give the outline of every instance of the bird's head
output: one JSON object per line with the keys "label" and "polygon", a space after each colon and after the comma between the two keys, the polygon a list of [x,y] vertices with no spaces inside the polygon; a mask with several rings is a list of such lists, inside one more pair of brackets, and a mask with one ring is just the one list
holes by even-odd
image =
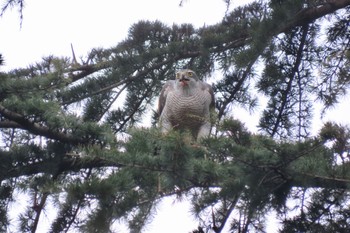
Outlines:
{"label": "bird's head", "polygon": [[198,78],[195,72],[191,70],[187,69],[186,70],[182,70],[176,73],[176,82],[182,87],[188,87],[195,86],[198,80]]}

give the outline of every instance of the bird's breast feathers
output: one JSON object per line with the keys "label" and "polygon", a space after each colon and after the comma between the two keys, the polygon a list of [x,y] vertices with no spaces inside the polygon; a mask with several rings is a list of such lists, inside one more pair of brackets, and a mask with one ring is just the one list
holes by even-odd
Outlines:
{"label": "bird's breast feathers", "polygon": [[176,121],[184,121],[189,122],[200,121],[204,121],[204,118],[208,117],[209,110],[208,107],[210,103],[211,99],[210,94],[202,91],[200,91],[190,96],[184,96],[177,92],[173,92],[168,94],[167,102],[169,109],[169,117]]}

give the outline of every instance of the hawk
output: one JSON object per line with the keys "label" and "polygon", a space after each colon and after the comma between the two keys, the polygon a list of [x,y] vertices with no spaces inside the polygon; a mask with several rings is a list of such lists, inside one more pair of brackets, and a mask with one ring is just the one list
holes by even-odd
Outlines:
{"label": "hawk", "polygon": [[159,122],[162,132],[166,133],[173,129],[178,130],[189,130],[191,133],[194,139],[198,140],[209,136],[211,128],[210,115],[214,107],[214,96],[212,87],[207,83],[203,82],[199,79],[194,71],[187,69],[176,72],[176,79],[167,81],[163,87],[160,94],[158,106],[158,113],[160,117]]}

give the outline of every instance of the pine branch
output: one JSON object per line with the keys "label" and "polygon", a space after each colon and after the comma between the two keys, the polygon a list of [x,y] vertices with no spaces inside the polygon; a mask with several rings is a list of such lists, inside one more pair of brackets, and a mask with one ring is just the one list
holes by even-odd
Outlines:
{"label": "pine branch", "polygon": [[11,8],[18,6],[18,11],[20,19],[20,27],[22,27],[23,17],[24,0],[6,0],[5,4],[3,5],[1,10],[0,13],[0,17],[3,17],[4,13]]}
{"label": "pine branch", "polygon": [[[24,116],[15,112],[9,110],[4,107],[5,106],[0,105],[0,113],[3,117],[7,118],[10,122],[5,123],[5,122],[1,123],[4,125],[11,126],[9,125],[15,126],[15,124],[21,125],[20,126],[20,128],[24,129],[33,134],[43,136],[49,139],[52,139],[67,143],[74,144],[83,144],[87,143],[87,141],[83,139],[74,137],[75,136],[71,135],[60,132],[55,131],[47,127],[40,125],[32,120],[28,119]],[[9,123],[12,122],[11,124]]]}
{"label": "pine branch", "polygon": [[282,120],[282,116],[287,105],[288,101],[289,93],[290,93],[292,89],[292,85],[294,81],[296,74],[298,71],[302,60],[303,52],[309,28],[307,24],[302,27],[302,36],[298,50],[296,56],[296,60],[293,67],[291,72],[288,76],[289,80],[287,84],[287,87],[282,94],[281,106],[278,111],[278,115],[276,118],[276,120],[271,133],[271,137],[274,137],[277,132],[279,127]]}
{"label": "pine branch", "polygon": [[292,28],[297,26],[301,26],[312,22],[327,15],[331,14],[340,9],[347,8],[350,4],[350,0],[326,0],[326,2],[316,6],[308,8],[302,10],[298,13],[291,19],[288,20],[282,27],[277,30],[277,34],[288,31]]}
{"label": "pine branch", "polygon": [[[38,225],[40,216],[44,208],[47,198],[50,195],[48,194],[50,193],[47,192],[43,193],[41,198],[40,203],[36,203],[36,199],[33,206],[33,208],[36,214],[35,217],[34,221],[31,227],[31,232],[34,233],[36,232]],[[34,194],[37,195],[37,194],[38,193]]]}
{"label": "pine branch", "polygon": [[[9,167],[7,172],[2,174],[3,175],[0,180],[4,180],[17,177],[25,176],[29,176],[42,173],[54,175],[56,176],[63,173],[68,172],[76,172],[85,169],[93,168],[110,167],[123,167],[124,165],[113,162],[99,158],[92,159],[88,161],[85,160],[76,155],[75,156],[69,155],[63,156],[62,154],[62,158],[57,158],[47,159],[41,162],[34,163],[21,165],[13,165],[13,167]],[[57,169],[52,169],[54,167]]]}
{"label": "pine branch", "polygon": [[[163,66],[170,63],[174,62],[173,58],[171,58],[163,61],[159,63],[156,63],[149,68],[145,68],[144,70],[140,71],[138,71],[135,75],[131,75],[120,81],[111,85],[102,88],[94,92],[87,95],[81,97],[81,98],[63,102],[62,105],[68,105],[81,100],[109,91],[122,85],[125,87],[132,82],[142,78],[154,70],[160,69]],[[78,74],[80,75],[73,75],[72,79],[76,81],[89,75],[95,72],[109,67],[108,64],[110,63],[104,63],[104,65],[97,64],[93,65],[86,65],[77,69],[81,69],[86,71]]]}
{"label": "pine branch", "polygon": [[[281,22],[279,27],[274,30],[269,31],[267,37],[271,38],[279,34],[288,32],[291,28],[304,25],[312,22],[328,14],[330,14],[338,10],[346,7],[350,5],[350,0],[331,0],[320,6],[316,6],[302,10],[291,19],[286,19],[286,22]],[[208,53],[208,51],[192,50],[186,47],[187,51],[180,51],[174,56],[169,57],[158,63],[154,63],[147,68],[137,71],[135,75],[131,75],[120,81],[111,85],[104,87],[77,100],[73,100],[67,101],[61,104],[68,104],[108,91],[112,89],[141,79],[146,75],[154,70],[160,69],[163,66],[182,60],[199,57]],[[229,50],[241,48],[251,42],[252,36],[246,31],[241,31],[237,37],[233,38],[228,37],[224,40],[219,40],[216,45],[215,42],[209,49],[209,53],[218,54]],[[68,73],[73,73],[69,76],[74,82],[89,75],[112,66],[112,61],[106,61],[95,64],[87,65],[83,65],[79,67],[67,70]],[[215,29],[209,29],[205,28],[202,30],[209,34],[216,33],[210,31]],[[72,74],[77,71],[82,71],[77,74]],[[169,50],[165,46],[164,51]],[[205,39],[204,34],[202,39]],[[130,73],[134,73],[132,70]],[[254,61],[252,61],[253,65]]]}
{"label": "pine branch", "polygon": [[[238,195],[235,195],[229,207],[226,212],[226,213],[222,214],[224,215],[224,217],[221,222],[220,227],[216,227],[216,229],[212,229],[217,233],[218,233],[222,232],[228,220],[231,215],[231,214],[233,211],[239,199],[240,195],[236,194]],[[214,228],[215,224],[213,227]]]}
{"label": "pine branch", "polygon": [[257,55],[255,60],[254,58],[253,61],[248,64],[242,75],[239,79],[239,80],[234,89],[230,94],[223,102],[222,106],[220,107],[218,115],[218,119],[221,119],[224,115],[228,105],[231,104],[235,97],[237,93],[238,92],[239,92],[241,88],[247,79],[251,70],[252,67],[258,57]]}
{"label": "pine branch", "polygon": [[124,120],[119,126],[116,130],[118,132],[123,129],[123,128],[131,118],[132,120],[134,116],[135,115],[145,99],[147,98],[147,93],[148,93],[153,90],[151,89],[153,88],[149,87],[148,88],[142,98],[138,100],[138,101],[134,107],[132,111]]}
{"label": "pine branch", "polygon": [[78,81],[85,77],[94,73],[110,67],[112,66],[112,62],[111,61],[108,61],[104,62],[100,62],[96,64],[91,64],[79,65],[75,67],[67,69],[66,72],[70,74],[69,77],[72,81],[73,82],[74,82]]}
{"label": "pine branch", "polygon": [[[59,232],[63,232],[67,233],[78,217],[78,214],[81,209],[86,201],[86,195],[82,194],[83,195],[78,195],[78,197],[73,198],[73,201],[70,197],[69,199],[69,194],[66,198],[65,203],[61,208],[59,212],[58,217],[56,218],[51,226],[51,230],[50,232],[54,233]],[[87,170],[87,173],[84,179],[86,183],[91,176],[92,172],[92,168],[91,168]]]}
{"label": "pine branch", "polygon": [[0,121],[0,129],[3,128],[11,128],[24,129],[21,125],[13,121],[5,120],[4,121]]}
{"label": "pine branch", "polygon": [[[3,171],[0,178],[0,182],[2,180],[24,176],[29,176],[42,173],[57,176],[61,174],[73,172],[77,172],[85,169],[98,168],[125,168],[123,167],[134,168],[150,171],[161,172],[173,173],[173,170],[165,168],[156,167],[152,167],[140,164],[130,163],[123,163],[114,161],[96,156],[91,158],[87,159],[76,154],[68,153],[64,155],[58,155],[55,157],[43,160],[43,161],[34,163],[17,165],[14,159],[15,158],[11,158],[10,154],[6,155],[14,160],[12,163],[12,161],[8,162],[7,171]],[[51,169],[54,167],[55,169]]]}
{"label": "pine branch", "polygon": [[350,184],[350,179],[346,178],[338,177],[323,176],[306,172],[295,172],[291,177],[291,184],[296,187],[315,188],[321,188],[342,189],[348,189]]}

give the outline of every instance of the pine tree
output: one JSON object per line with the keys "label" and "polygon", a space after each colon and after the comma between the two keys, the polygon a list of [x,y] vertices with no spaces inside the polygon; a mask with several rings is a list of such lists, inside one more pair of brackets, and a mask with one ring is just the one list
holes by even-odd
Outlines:
{"label": "pine tree", "polygon": [[[21,232],[36,232],[40,218],[49,202],[55,206],[58,215],[51,224],[50,232],[112,232],[112,224],[118,219],[127,221],[132,232],[140,232],[151,219],[160,200],[172,195],[189,199],[200,226],[192,232],[205,232],[210,229],[220,233],[226,226],[233,232],[264,232],[267,212],[275,210],[281,223],[281,232],[344,232],[350,229],[349,154],[350,131],[348,127],[331,122],[326,123],[317,136],[310,136],[310,124],[313,118],[313,103],[319,100],[325,111],[336,104],[349,88],[350,52],[350,0],[271,0],[255,2],[227,13],[220,24],[196,28],[189,24],[168,26],[160,22],[141,21],[131,26],[127,38],[111,49],[93,49],[80,64],[69,58],[48,57],[29,67],[0,73],[0,129],[1,133],[0,164],[0,230],[7,231],[12,223],[8,211],[20,191],[30,198],[25,210],[17,215],[20,222],[16,229]],[[163,136],[156,127],[140,128],[137,123],[150,112],[165,80],[172,79],[176,70],[185,67],[190,67],[203,77],[209,77],[215,70],[223,76],[214,82],[216,105],[215,134],[197,146],[190,143],[186,134],[175,131]],[[258,102],[257,94],[265,96],[269,101],[260,118],[259,134],[250,133],[243,123],[233,118],[229,111],[235,104],[254,110]]]}

